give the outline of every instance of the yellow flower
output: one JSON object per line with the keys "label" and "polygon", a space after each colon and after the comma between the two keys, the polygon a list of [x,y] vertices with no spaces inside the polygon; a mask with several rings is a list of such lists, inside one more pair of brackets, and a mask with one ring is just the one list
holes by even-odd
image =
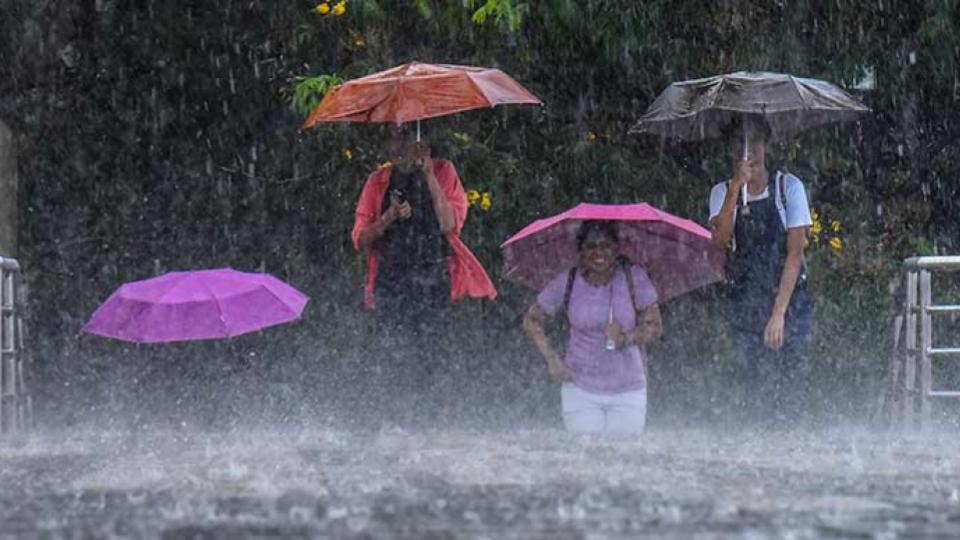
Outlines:
{"label": "yellow flower", "polygon": [[364,47],[365,45],[365,41],[362,35],[358,34],[357,34],[354,40],[355,46],[359,48],[360,47]]}
{"label": "yellow flower", "polygon": [[333,10],[335,15],[340,16],[344,14],[346,10],[345,2],[342,0],[341,1],[334,5]]}
{"label": "yellow flower", "polygon": [[839,232],[841,228],[841,223],[837,220],[833,220],[830,225],[831,229],[835,232]]}
{"label": "yellow flower", "polygon": [[481,197],[480,193],[476,190],[470,189],[466,193],[467,200],[469,205],[473,205],[479,201]]}
{"label": "yellow flower", "polygon": [[480,203],[480,207],[485,211],[489,211],[492,206],[492,196],[490,192],[484,192]]}
{"label": "yellow flower", "polygon": [[350,148],[345,148],[343,151],[343,155],[345,159],[350,160],[351,160],[353,156],[352,152]]}
{"label": "yellow flower", "polygon": [[810,244],[809,238],[805,236],[804,238],[803,245],[804,248],[808,248]]}
{"label": "yellow flower", "polygon": [[593,142],[597,139],[597,135],[593,132],[589,131],[587,135],[587,139],[589,142]]}
{"label": "yellow flower", "polygon": [[811,228],[811,233],[815,235],[819,235],[822,231],[823,229],[822,224],[819,219],[814,219]]}
{"label": "yellow flower", "polygon": [[377,165],[378,170],[379,169],[383,169],[392,166],[392,162],[390,161],[386,161]]}
{"label": "yellow flower", "polygon": [[813,210],[811,216],[813,221],[818,221],[820,217],[817,211]]}
{"label": "yellow flower", "polygon": [[329,3],[324,2],[317,5],[314,9],[317,13],[321,15],[325,15],[329,13],[331,9]]}
{"label": "yellow flower", "polygon": [[843,242],[839,237],[835,237],[830,239],[829,243],[830,247],[836,251],[839,251],[843,249]]}

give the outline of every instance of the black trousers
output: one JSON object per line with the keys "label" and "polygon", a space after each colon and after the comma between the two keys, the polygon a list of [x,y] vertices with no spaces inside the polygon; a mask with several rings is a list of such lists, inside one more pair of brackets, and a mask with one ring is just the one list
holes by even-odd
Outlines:
{"label": "black trousers", "polygon": [[402,288],[392,289],[386,287],[377,293],[374,315],[377,321],[377,336],[371,343],[366,361],[371,366],[371,400],[376,415],[383,423],[416,427],[428,426],[437,416],[439,404],[436,398],[436,375],[447,363],[455,345],[450,334],[450,313],[449,286],[444,282],[425,289],[421,288],[410,294]]}

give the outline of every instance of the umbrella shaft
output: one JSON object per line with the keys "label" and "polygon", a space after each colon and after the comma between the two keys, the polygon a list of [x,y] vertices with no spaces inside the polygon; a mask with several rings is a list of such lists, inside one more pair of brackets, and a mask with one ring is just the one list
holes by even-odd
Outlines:
{"label": "umbrella shaft", "polygon": [[[743,128],[744,143],[743,146],[743,160],[745,161],[749,159],[749,136],[747,127],[744,121]],[[747,207],[747,184],[745,183],[742,187],[742,206]]]}

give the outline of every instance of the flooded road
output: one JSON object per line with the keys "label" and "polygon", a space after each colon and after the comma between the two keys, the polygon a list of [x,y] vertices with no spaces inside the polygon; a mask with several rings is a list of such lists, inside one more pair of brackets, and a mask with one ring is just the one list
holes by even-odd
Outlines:
{"label": "flooded road", "polygon": [[960,537],[960,456],[953,434],[923,438],[902,438],[845,428],[818,434],[766,434],[654,429],[638,440],[583,439],[552,430],[508,431],[448,431],[355,433],[313,430],[223,434],[176,432],[129,434],[37,434],[25,445],[0,444],[0,539],[122,538],[203,539],[264,538],[447,539],[612,538],[841,538]]}

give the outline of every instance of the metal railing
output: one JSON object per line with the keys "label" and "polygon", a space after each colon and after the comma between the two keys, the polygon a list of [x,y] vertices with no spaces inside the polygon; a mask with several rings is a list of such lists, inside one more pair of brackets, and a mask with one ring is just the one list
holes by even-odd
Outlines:
{"label": "metal railing", "polygon": [[893,422],[908,430],[917,427],[918,415],[921,430],[927,430],[930,426],[932,410],[932,400],[936,398],[960,398],[960,390],[934,389],[933,370],[933,360],[951,356],[960,356],[960,346],[935,346],[933,338],[933,316],[960,312],[960,305],[935,305],[932,298],[932,274],[960,271],[960,256],[931,256],[907,258],[902,265],[901,301],[904,305],[893,321],[893,346],[891,358],[890,384],[886,403],[881,402],[881,409],[885,409]]}
{"label": "metal railing", "polygon": [[32,398],[27,388],[26,382],[27,359],[24,353],[23,314],[24,301],[21,286],[22,278],[19,265],[15,259],[0,257],[0,436],[28,432],[32,423]]}

